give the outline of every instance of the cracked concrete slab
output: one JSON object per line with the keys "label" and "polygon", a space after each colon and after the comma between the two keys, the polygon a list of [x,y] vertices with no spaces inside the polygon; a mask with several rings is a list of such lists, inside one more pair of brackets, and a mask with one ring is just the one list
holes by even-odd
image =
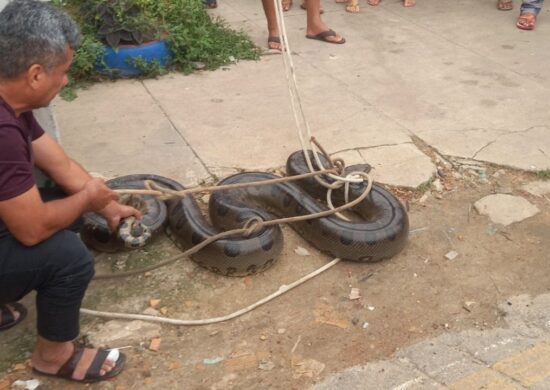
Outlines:
{"label": "cracked concrete slab", "polygon": [[418,370],[441,383],[447,385],[474,372],[479,371],[483,366],[473,358],[458,350],[448,346],[436,338],[422,342],[406,348],[398,352],[396,356],[401,361],[418,368]]}
{"label": "cracked concrete slab", "polygon": [[[424,141],[428,140],[431,145],[437,145],[437,149],[441,154],[449,156],[458,156],[462,158],[474,158],[478,152],[494,142],[499,137],[509,132],[502,129],[471,128],[469,129],[460,129],[444,131],[435,130],[431,131],[427,131],[423,133]],[[457,142],[460,137],[461,141]]]}
{"label": "cracked concrete slab", "polygon": [[377,147],[365,148],[333,154],[333,157],[343,158],[347,166],[348,165],[369,163],[372,168],[371,172],[373,179],[377,182],[392,185],[415,188],[425,182],[436,172],[436,168],[428,156],[423,153],[412,143],[405,143],[396,145],[382,145]]}
{"label": "cracked concrete slab", "polygon": [[481,160],[488,161],[501,165],[510,166],[532,171],[544,170],[550,168],[550,138],[548,135],[550,130],[548,126],[536,126],[527,130],[501,136],[477,153],[476,158]]}
{"label": "cracked concrete slab", "polygon": [[413,188],[417,187],[431,177],[435,173],[436,169],[435,165],[431,162],[430,158],[423,153],[412,143],[405,144],[384,146],[366,149],[361,149],[360,152],[364,159],[372,165],[373,169],[373,176],[375,180],[386,184],[403,186]]}
{"label": "cracked concrete slab", "polygon": [[480,214],[488,216],[491,221],[506,226],[513,223],[523,221],[523,220],[535,215],[539,212],[539,209],[524,198],[506,194],[493,194],[485,197],[475,202],[474,207]]}
{"label": "cracked concrete slab", "polygon": [[452,335],[457,347],[466,351],[473,356],[488,365],[491,365],[508,356],[518,351],[525,350],[532,347],[536,341],[517,333],[511,329],[505,329],[498,328],[487,330],[468,330]]}

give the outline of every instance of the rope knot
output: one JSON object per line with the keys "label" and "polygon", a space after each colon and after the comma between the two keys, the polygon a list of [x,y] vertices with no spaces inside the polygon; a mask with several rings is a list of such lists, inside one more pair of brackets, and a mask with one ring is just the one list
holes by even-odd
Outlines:
{"label": "rope knot", "polygon": [[147,190],[160,192],[158,196],[157,194],[158,199],[163,200],[168,200],[177,197],[179,192],[162,186],[156,183],[152,180],[145,180],[144,182],[144,186]]}
{"label": "rope knot", "polygon": [[258,216],[254,216],[247,220],[243,227],[243,228],[247,230],[243,233],[245,237],[249,237],[254,234],[257,233],[263,228],[264,220]]}

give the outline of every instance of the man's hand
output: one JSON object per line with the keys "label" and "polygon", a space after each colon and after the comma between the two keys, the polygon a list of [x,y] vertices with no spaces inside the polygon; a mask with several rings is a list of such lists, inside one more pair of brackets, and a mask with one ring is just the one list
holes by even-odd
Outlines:
{"label": "man's hand", "polygon": [[113,201],[103,208],[103,209],[98,211],[106,220],[108,224],[111,231],[115,231],[118,227],[121,219],[133,216],[138,219],[142,219],[142,213],[138,210],[130,206],[124,205],[114,201]]}
{"label": "man's hand", "polygon": [[91,211],[99,212],[103,209],[110,203],[114,201],[118,200],[118,194],[108,187],[107,187],[102,179],[97,178],[93,178],[86,183],[83,189],[87,197],[88,203],[88,210]]}

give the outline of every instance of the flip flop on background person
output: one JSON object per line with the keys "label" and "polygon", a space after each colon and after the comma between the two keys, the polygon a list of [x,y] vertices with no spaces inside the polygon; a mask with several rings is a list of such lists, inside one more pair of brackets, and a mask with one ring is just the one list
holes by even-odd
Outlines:
{"label": "flip flop on background person", "polygon": [[531,13],[525,13],[519,15],[516,25],[519,29],[526,30],[532,30],[535,28],[536,20],[536,15]]}
{"label": "flip flop on background person", "polygon": [[[416,0],[403,0],[403,6],[406,7],[411,7],[416,5]],[[372,6],[378,6],[381,0],[367,0],[367,3]]]}
{"label": "flip flop on background person", "polygon": [[520,10],[520,14],[517,20],[516,25],[519,29],[526,30],[533,30],[535,27],[537,17],[541,10],[544,2],[544,0],[523,0]]}
{"label": "flip flop on background person", "polygon": [[24,320],[26,318],[27,312],[26,308],[22,304],[18,303],[13,303],[9,304],[4,304],[0,305],[0,332],[7,330],[13,327]]}
{"label": "flip flop on background person", "polygon": [[218,4],[217,5],[217,0],[203,0],[203,4],[204,4],[206,8],[212,9],[217,8]]}
{"label": "flip flop on background person", "polygon": [[[282,0],[281,3],[282,9],[284,12],[289,11],[293,4],[293,1],[291,0]],[[307,10],[307,6],[305,0],[302,0],[300,6],[303,10]],[[323,15],[324,11],[321,7],[320,12],[321,15],[322,13]],[[344,0],[346,1],[348,0]]]}
{"label": "flip flop on background person", "polygon": [[[321,18],[321,7],[320,0],[304,0],[303,3],[307,11],[306,28],[306,36],[307,38],[329,43],[341,44],[345,43],[345,39],[327,26]],[[266,16],[268,35],[268,39],[267,46],[270,51],[283,51],[285,46],[281,40],[281,36],[278,28],[276,10],[276,4],[271,0],[262,0],[262,5]],[[290,8],[292,4],[292,0],[280,0],[283,8]]]}
{"label": "flip flop on background person", "polygon": [[269,36],[267,41],[268,49],[268,50],[275,51],[282,51],[284,47],[279,36]]}
{"label": "flip flop on background person", "polygon": [[[314,35],[310,34],[306,35],[306,38],[315,40],[319,40],[324,42],[336,44],[341,44],[345,43],[345,39],[344,38],[337,35],[336,32],[331,29],[330,30],[324,31]],[[331,39],[333,37],[336,39]]]}
{"label": "flip flop on background person", "polygon": [[513,1],[511,0],[497,0],[497,9],[503,11],[513,10]]}

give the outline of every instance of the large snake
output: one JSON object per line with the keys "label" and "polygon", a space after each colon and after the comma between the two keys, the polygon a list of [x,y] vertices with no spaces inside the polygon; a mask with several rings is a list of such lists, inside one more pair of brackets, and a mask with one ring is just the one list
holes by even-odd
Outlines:
{"label": "large snake", "polygon": [[[363,262],[371,262],[390,257],[400,252],[406,243],[408,232],[408,216],[401,203],[388,191],[377,185],[373,185],[371,192],[354,210],[362,219],[358,221],[348,222],[334,215],[328,217],[292,223],[292,227],[304,238],[321,251],[342,259]],[[215,192],[210,196],[209,213],[213,224],[223,229],[241,228],[250,218],[259,217],[265,220],[274,218],[273,214],[286,217],[315,213],[328,209],[314,198],[327,191],[313,179],[305,179],[297,183],[291,182]],[[215,272],[230,276],[240,276],[254,273],[267,268],[277,259],[282,247],[281,239],[282,233],[278,226],[269,226],[252,237],[220,240],[208,246],[192,257],[198,264]],[[186,197],[172,207],[169,213],[169,224],[172,237],[185,249],[199,243],[219,231],[206,222],[193,199]],[[230,176],[221,181],[218,185],[248,182],[276,178],[273,174],[258,172],[247,172]],[[292,153],[287,162],[287,175],[294,175],[309,172],[302,151]],[[350,185],[350,199],[356,199],[364,191],[366,184]],[[335,191],[335,203],[342,203],[343,191]]]}
{"label": "large snake", "polygon": [[[315,198],[322,198],[327,191],[312,178],[293,182],[286,182],[260,186],[214,192],[210,197],[209,205],[210,223],[203,214],[194,198],[190,196],[168,202],[168,233],[181,249],[187,249],[224,230],[242,228],[249,219],[258,217],[264,220],[274,219],[275,215],[285,217],[305,215],[322,211],[328,208]],[[353,221],[346,221],[335,215],[290,224],[300,235],[318,249],[334,257],[361,262],[372,262],[391,257],[400,252],[406,244],[408,233],[408,217],[402,205],[390,192],[375,184],[367,197],[353,209],[356,216]],[[239,236],[221,239],[210,244],[191,257],[201,266],[214,272],[229,276],[244,276],[266,269],[278,259],[282,248],[282,232],[279,226],[269,226],[248,237]],[[249,182],[277,178],[278,176],[262,172],[247,172],[230,176],[222,180],[218,185]],[[308,172],[303,151],[292,153],[287,162],[287,175],[295,175]],[[144,175],[133,175],[134,182],[151,178],[160,185],[175,190],[183,190],[183,186],[169,179]],[[350,184],[349,193],[350,200],[359,198],[367,184]],[[336,205],[343,202],[344,194],[343,189],[334,191],[333,201]],[[371,168],[364,165],[349,168],[354,170]],[[123,186],[123,178],[119,178],[116,184]],[[321,156],[325,168],[329,163]]]}

